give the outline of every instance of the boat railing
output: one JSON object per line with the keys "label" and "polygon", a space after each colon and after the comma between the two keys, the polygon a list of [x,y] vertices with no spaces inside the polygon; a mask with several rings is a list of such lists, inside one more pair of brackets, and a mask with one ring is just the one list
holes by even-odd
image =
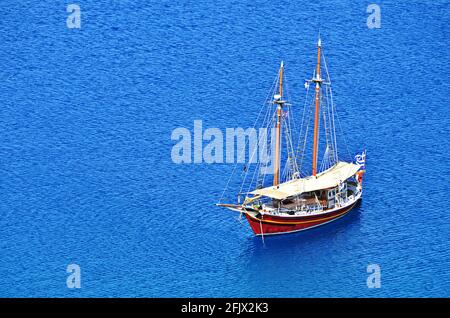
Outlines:
{"label": "boat railing", "polygon": [[288,213],[292,213],[296,215],[300,214],[305,213],[309,214],[317,212],[321,212],[327,207],[319,203],[315,203],[317,204],[310,204],[296,205],[289,208],[281,207],[274,208],[272,209],[268,209],[267,206],[264,210],[272,214],[277,215]]}
{"label": "boat railing", "polygon": [[318,204],[310,205],[306,205],[302,206],[301,212],[305,212],[309,214],[312,213],[317,212],[321,212],[323,211],[323,207],[319,202]]}

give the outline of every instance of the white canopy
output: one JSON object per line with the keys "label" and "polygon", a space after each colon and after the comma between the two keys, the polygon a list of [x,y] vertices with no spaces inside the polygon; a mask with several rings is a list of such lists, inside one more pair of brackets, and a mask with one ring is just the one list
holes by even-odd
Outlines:
{"label": "white canopy", "polygon": [[255,190],[249,193],[256,195],[260,195],[280,200],[294,195],[298,195],[305,192],[309,192],[322,189],[332,188],[338,185],[343,181],[353,176],[358,171],[361,166],[356,164],[344,162],[339,162],[329,169],[320,173],[315,176],[311,176],[304,178],[296,179],[280,184],[276,187],[273,186]]}

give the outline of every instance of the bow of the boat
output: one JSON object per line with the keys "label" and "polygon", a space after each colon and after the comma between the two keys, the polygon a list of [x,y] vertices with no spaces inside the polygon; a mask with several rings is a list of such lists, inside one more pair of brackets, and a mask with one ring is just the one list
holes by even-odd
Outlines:
{"label": "bow of the boat", "polygon": [[246,214],[248,214],[254,217],[258,214],[258,212],[251,209],[246,208],[241,205],[237,204],[233,204],[217,203],[216,206],[222,207],[235,212]]}

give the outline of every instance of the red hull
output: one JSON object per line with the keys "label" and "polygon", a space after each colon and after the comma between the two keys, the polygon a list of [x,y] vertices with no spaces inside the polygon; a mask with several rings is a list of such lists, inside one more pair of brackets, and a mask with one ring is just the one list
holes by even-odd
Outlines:
{"label": "red hull", "polygon": [[305,230],[325,224],[335,220],[345,215],[353,208],[356,202],[349,206],[332,212],[314,216],[290,217],[277,216],[269,215],[265,215],[260,219],[247,214],[246,217],[253,231],[257,235],[272,235],[277,234],[290,233]]}

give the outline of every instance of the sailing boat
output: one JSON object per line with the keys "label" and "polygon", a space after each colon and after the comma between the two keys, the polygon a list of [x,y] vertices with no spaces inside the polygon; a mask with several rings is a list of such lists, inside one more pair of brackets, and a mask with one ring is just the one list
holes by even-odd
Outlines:
{"label": "sailing boat", "polygon": [[[275,143],[274,152],[273,178],[270,185],[265,184],[267,170],[261,162],[254,169],[256,184],[251,183],[249,191],[238,193],[238,203],[232,204],[218,203],[217,205],[240,213],[245,216],[251,228],[256,235],[272,235],[296,232],[313,228],[336,220],[346,215],[362,197],[362,181],[365,170],[365,162],[366,152],[355,156],[355,160],[343,161],[338,158],[335,119],[337,115],[332,97],[331,84],[327,66],[321,48],[320,37],[317,44],[317,62],[312,79],[305,81],[307,91],[297,151],[293,147],[290,129],[293,125],[288,115],[291,104],[285,100],[284,83],[284,63],[281,64],[269,102],[272,106],[268,108],[269,115],[263,122],[274,127],[275,133],[271,141]],[[302,167],[307,148],[309,121],[313,121],[312,150],[312,159],[311,168],[307,173],[303,173]],[[322,141],[322,147],[324,154],[320,167],[318,166],[319,138],[321,128],[325,136]],[[286,155],[285,169],[281,170],[282,153]],[[287,149],[282,151],[282,134],[286,137],[285,145]],[[308,102],[309,86],[313,86],[312,97]],[[327,75],[322,79],[322,67]],[[240,195],[245,195],[245,199],[240,203]],[[247,178],[248,170],[243,181]]]}

